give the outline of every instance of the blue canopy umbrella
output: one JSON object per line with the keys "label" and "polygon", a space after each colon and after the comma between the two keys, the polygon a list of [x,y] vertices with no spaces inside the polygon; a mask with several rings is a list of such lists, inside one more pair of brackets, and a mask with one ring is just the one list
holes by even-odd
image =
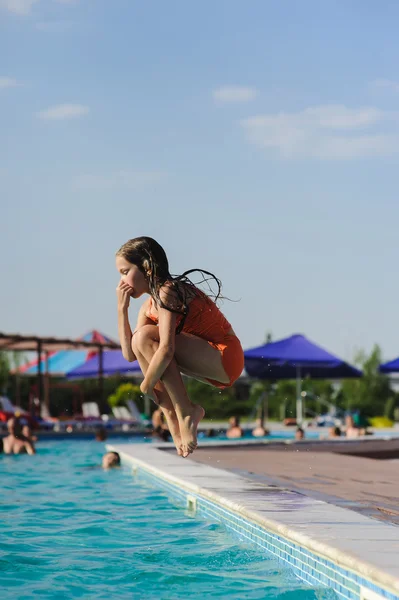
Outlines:
{"label": "blue canopy umbrella", "polygon": [[[141,372],[138,362],[128,362],[123,356],[121,350],[111,350],[103,353],[103,367],[102,371],[103,375],[126,374],[136,374]],[[68,379],[78,379],[100,377],[100,364],[99,355],[96,355],[88,361],[74,369],[68,371],[66,375]]]}
{"label": "blue canopy umbrella", "polygon": [[301,378],[308,376],[321,379],[340,379],[358,377],[362,375],[361,371],[353,367],[312,342],[302,335],[297,334],[287,338],[245,351],[244,354],[246,371],[249,376],[261,379],[277,380],[282,379],[297,379],[297,419],[302,420]]}
{"label": "blue canopy umbrella", "polygon": [[388,373],[399,372],[399,358],[398,358],[391,361],[381,364],[379,368],[380,372],[388,374]]}

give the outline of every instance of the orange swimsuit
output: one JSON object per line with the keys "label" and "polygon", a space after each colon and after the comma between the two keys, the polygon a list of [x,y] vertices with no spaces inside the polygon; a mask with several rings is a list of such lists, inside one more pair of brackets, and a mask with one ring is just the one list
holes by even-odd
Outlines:
{"label": "orange swimsuit", "polygon": [[[236,381],[243,371],[244,365],[244,356],[242,347],[240,341],[236,335],[228,332],[232,329],[230,324],[214,302],[209,297],[201,293],[193,299],[189,305],[189,309],[182,330],[182,332],[194,335],[205,340],[220,352],[224,369],[229,378],[229,383],[222,383],[218,381],[207,378],[207,381],[216,387],[221,388],[229,387]],[[146,315],[155,323],[158,323],[158,317],[150,312]],[[183,316],[183,315],[179,315],[177,321],[178,326]],[[151,298],[151,307],[153,301]]]}

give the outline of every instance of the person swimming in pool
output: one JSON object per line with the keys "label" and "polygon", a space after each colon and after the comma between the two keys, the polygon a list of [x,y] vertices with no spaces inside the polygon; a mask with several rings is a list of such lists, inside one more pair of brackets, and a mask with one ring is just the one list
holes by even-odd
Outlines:
{"label": "person swimming in pool", "polygon": [[22,428],[22,434],[26,439],[32,443],[37,442],[38,440],[37,436],[33,434],[30,426],[28,425],[24,425]]}
{"label": "person swimming in pool", "polygon": [[121,461],[119,453],[112,451],[110,451],[103,455],[102,460],[102,468],[105,469],[109,469],[121,466]]}
{"label": "person swimming in pool", "polygon": [[229,425],[230,425],[226,432],[226,436],[229,438],[242,438],[244,434],[243,430],[241,427],[240,423],[240,419],[236,416],[232,416],[229,420]]}
{"label": "person swimming in pool", "polygon": [[[211,273],[198,269],[189,270],[179,276],[171,276],[165,250],[151,237],[138,237],[128,241],[116,252],[116,266],[121,278],[117,287],[118,315],[118,329],[123,355],[128,361],[138,360],[144,379],[140,387],[143,394],[150,396],[161,408],[179,455],[185,457],[194,451],[197,445],[197,428],[204,415],[204,408],[190,401],[183,382],[182,373],[222,389],[231,386],[241,374],[244,366],[244,357],[241,344],[233,329],[216,304],[221,292],[221,282]],[[140,308],[136,326],[133,333],[129,323],[128,310],[131,298],[137,299],[146,294],[150,295]],[[207,283],[213,278],[219,289],[213,298],[198,288],[201,283]],[[195,284],[187,277],[194,272],[201,272],[202,282]]]}
{"label": "person swimming in pool", "polygon": [[18,417],[13,417],[7,421],[7,426],[9,435],[3,439],[3,452],[6,454],[21,454],[25,453],[32,455],[36,453],[33,442],[24,435],[22,425]]}

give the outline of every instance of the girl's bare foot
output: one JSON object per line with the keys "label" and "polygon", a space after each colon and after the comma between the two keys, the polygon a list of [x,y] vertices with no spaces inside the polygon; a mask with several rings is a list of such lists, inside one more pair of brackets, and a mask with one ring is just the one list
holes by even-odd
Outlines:
{"label": "girl's bare foot", "polygon": [[166,422],[170,433],[177,450],[177,454],[181,456],[183,455],[182,442],[182,437],[180,431],[179,422],[177,418],[176,414],[174,410],[170,410],[160,407],[165,417]]}
{"label": "girl's bare foot", "polygon": [[203,419],[205,412],[202,406],[194,404],[191,412],[183,417],[180,423],[180,430],[182,438],[182,448],[183,452],[182,456],[185,458],[194,451],[197,446],[197,431],[199,423]]}

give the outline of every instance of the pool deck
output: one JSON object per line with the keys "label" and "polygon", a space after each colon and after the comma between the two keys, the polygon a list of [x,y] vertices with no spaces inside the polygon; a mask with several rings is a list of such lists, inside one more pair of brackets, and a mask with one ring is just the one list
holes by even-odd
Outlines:
{"label": "pool deck", "polygon": [[[301,453],[294,451],[282,452],[259,448],[199,448],[188,461],[167,450],[167,444],[110,444],[106,447],[120,452],[123,461],[152,474],[159,479],[173,484],[189,493],[196,494],[230,510],[255,523],[369,580],[399,598],[399,529],[393,524],[370,518],[365,514],[314,498],[294,490],[298,482],[310,489],[319,480],[327,482],[326,468],[340,477],[342,483],[353,495],[359,481],[371,492],[371,485],[376,484],[375,496],[392,499],[395,488],[397,498],[399,487],[398,467],[393,464],[384,466],[380,461],[333,455],[326,464],[321,453]],[[285,483],[281,486],[261,477],[278,476]],[[372,479],[369,475],[368,464],[376,462]],[[324,483],[323,489],[327,489],[329,483]]]}
{"label": "pool deck", "polygon": [[[399,461],[379,460],[361,457],[362,452],[373,455],[385,443],[370,441],[364,442],[352,441],[345,444],[332,442],[302,442],[286,444],[261,445],[215,446],[200,446],[189,460],[211,466],[225,469],[239,474],[247,479],[286,488],[326,502],[353,510],[389,523],[399,525]],[[399,439],[385,445],[399,448]],[[396,535],[399,541],[399,528]]]}

